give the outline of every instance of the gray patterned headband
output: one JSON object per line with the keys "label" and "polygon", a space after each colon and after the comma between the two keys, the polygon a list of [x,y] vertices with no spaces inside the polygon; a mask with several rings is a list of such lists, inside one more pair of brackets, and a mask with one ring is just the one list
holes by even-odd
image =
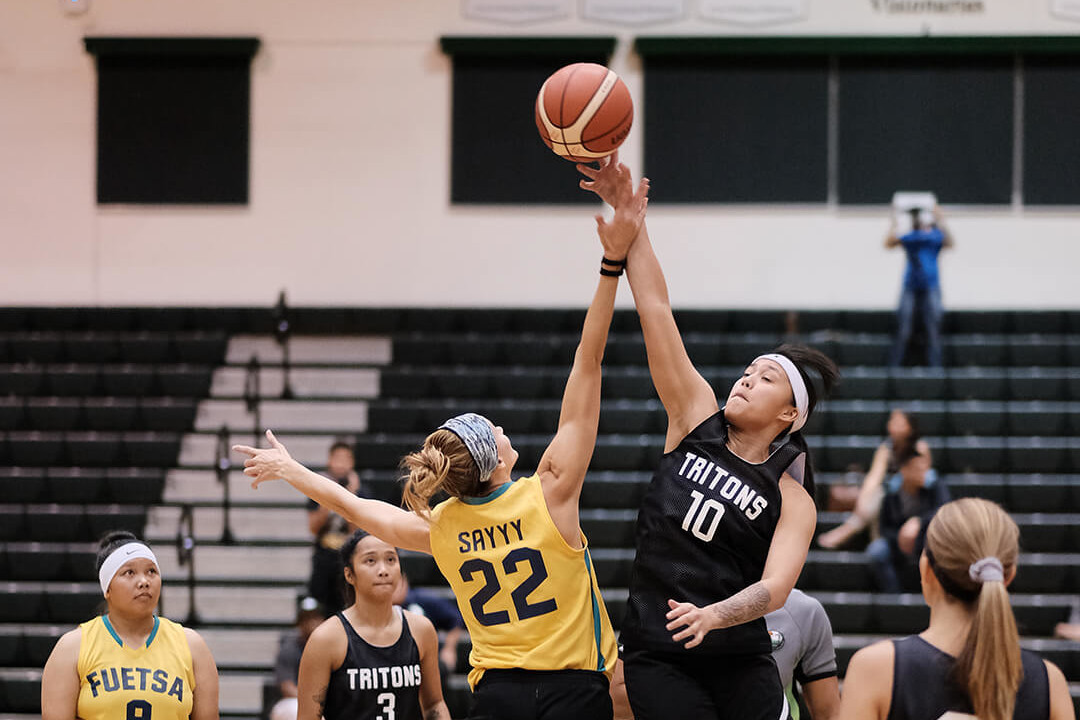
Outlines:
{"label": "gray patterned headband", "polygon": [[474,413],[466,413],[447,420],[439,429],[446,429],[453,433],[462,440],[479,469],[481,483],[488,481],[498,463],[498,454],[495,437],[490,423],[484,417]]}

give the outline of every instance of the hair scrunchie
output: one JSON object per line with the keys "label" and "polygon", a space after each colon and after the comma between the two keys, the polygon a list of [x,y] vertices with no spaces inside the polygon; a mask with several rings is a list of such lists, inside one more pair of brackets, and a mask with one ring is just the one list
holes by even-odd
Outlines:
{"label": "hair scrunchie", "polygon": [[995,582],[1004,582],[1004,568],[1001,562],[997,557],[989,556],[978,560],[969,566],[969,577],[974,581],[978,583]]}

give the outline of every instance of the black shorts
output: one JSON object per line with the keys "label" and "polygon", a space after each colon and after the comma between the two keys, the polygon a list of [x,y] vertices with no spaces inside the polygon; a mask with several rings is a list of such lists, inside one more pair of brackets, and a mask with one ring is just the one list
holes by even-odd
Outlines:
{"label": "black shorts", "polygon": [[697,720],[788,720],[790,711],[774,660],[769,654],[720,656],[689,655],[673,655],[626,648],[622,655],[628,698],[636,720],[673,720],[677,718],[693,718]]}
{"label": "black shorts", "polygon": [[469,720],[612,720],[613,712],[608,679],[603,673],[583,670],[535,671],[519,669],[493,669],[485,672],[474,692]]}

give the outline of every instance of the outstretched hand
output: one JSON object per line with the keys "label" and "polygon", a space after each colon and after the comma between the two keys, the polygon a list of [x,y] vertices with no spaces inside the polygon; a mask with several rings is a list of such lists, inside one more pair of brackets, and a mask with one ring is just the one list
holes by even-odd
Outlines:
{"label": "outstretched hand", "polygon": [[606,257],[617,260],[625,259],[634,240],[637,236],[644,221],[648,202],[649,180],[643,177],[636,191],[625,201],[616,206],[613,218],[609,222],[601,215],[596,215],[597,229]]}
{"label": "outstretched hand", "polygon": [[285,478],[293,463],[291,456],[285,447],[274,435],[271,430],[266,430],[266,437],[271,446],[270,448],[254,448],[243,445],[234,445],[231,450],[248,456],[244,463],[244,474],[254,479],[251,484],[253,488],[266,481]]}
{"label": "outstretched hand", "polygon": [[589,180],[580,180],[579,186],[598,195],[602,201],[615,208],[629,201],[634,195],[634,190],[631,173],[627,166],[619,162],[618,151],[598,160],[599,170],[583,163],[578,163],[575,168]]}
{"label": "outstretched hand", "polygon": [[708,633],[716,627],[713,614],[706,608],[701,608],[691,603],[677,602],[669,598],[668,602],[670,610],[665,616],[669,621],[665,627],[669,632],[673,632],[672,639],[677,642],[688,641],[683,644],[685,648],[690,649],[700,644]]}

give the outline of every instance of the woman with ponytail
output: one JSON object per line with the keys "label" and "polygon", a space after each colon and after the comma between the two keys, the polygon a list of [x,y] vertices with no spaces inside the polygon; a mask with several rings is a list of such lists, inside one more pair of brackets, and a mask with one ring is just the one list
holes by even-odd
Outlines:
{"label": "woman with ponytail", "polygon": [[1058,667],[1021,648],[1007,587],[1017,572],[1019,527],[995,502],[966,497],[943,505],[928,526],[925,549],[919,563],[923,594],[931,612],[929,627],[919,635],[875,644],[856,652],[849,665],[842,690],[841,720],[934,720],[945,717],[974,717],[980,720],[1072,720],[1075,714],[1064,675]]}
{"label": "woman with ponytail", "polygon": [[[453,417],[427,437],[422,447],[402,460],[406,475],[403,498],[408,510],[357,496],[294,461],[268,430],[270,449],[234,448],[247,455],[245,471],[257,484],[279,478],[390,545],[431,554],[454,591],[472,641],[470,683],[473,689],[473,716],[505,720],[609,720],[613,716],[608,684],[617,658],[614,633],[600,594],[585,537],[579,526],[578,500],[596,440],[600,406],[601,366],[624,256],[611,253],[611,247],[626,247],[644,220],[648,184],[643,182],[629,203],[609,222],[596,218],[605,252],[595,295],[588,310],[563,399],[558,429],[532,476],[514,481],[511,476],[518,455],[503,429],[476,414]],[[435,505],[436,498],[444,494],[450,498]]]}

